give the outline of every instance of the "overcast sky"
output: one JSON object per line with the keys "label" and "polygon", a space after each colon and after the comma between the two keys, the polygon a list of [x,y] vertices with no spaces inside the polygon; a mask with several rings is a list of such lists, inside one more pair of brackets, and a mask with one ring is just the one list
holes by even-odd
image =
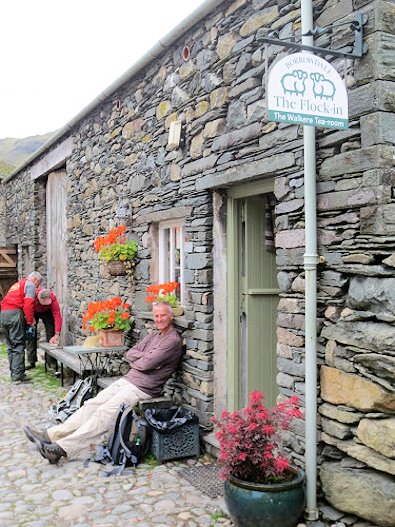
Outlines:
{"label": "overcast sky", "polygon": [[173,29],[176,25],[201,4],[204,0],[2,0],[0,4],[1,27],[0,34],[1,65],[0,86],[0,138],[10,137],[19,138],[55,131],[65,124],[131,66],[163,36]]}

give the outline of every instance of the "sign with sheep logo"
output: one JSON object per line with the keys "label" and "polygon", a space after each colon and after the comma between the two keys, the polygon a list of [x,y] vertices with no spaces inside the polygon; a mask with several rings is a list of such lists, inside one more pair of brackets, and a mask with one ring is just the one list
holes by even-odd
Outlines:
{"label": "sign with sheep logo", "polygon": [[274,64],[269,73],[267,103],[269,120],[274,121],[338,129],[348,129],[348,99],[346,87],[340,76],[330,63],[315,55],[304,53],[295,53],[284,58]]}

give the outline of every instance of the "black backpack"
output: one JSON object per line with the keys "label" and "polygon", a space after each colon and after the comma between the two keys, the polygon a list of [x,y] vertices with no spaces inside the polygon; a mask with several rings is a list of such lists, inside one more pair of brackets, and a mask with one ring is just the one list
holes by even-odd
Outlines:
{"label": "black backpack", "polygon": [[51,417],[59,423],[63,423],[71,415],[83,405],[85,401],[93,397],[93,388],[92,384],[93,380],[91,376],[84,379],[78,379],[63,398],[49,410]]}
{"label": "black backpack", "polygon": [[134,407],[126,404],[121,404],[108,444],[99,446],[94,461],[102,463],[111,463],[115,467],[109,471],[103,471],[102,475],[107,476],[114,474],[121,474],[126,467],[130,466],[134,467],[138,465],[148,452],[150,441],[150,431],[146,420],[138,415]]}

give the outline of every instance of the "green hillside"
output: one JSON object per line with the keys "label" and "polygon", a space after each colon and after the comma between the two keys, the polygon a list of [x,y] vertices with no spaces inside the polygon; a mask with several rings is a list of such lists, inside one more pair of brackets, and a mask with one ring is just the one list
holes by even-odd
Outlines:
{"label": "green hillside", "polygon": [[0,159],[0,177],[6,176],[11,173],[14,169],[15,167],[12,165]]}
{"label": "green hillside", "polygon": [[51,133],[23,138],[8,138],[0,139],[0,176],[5,176],[11,173],[15,168],[21,164],[44,144],[53,134],[53,131]]}

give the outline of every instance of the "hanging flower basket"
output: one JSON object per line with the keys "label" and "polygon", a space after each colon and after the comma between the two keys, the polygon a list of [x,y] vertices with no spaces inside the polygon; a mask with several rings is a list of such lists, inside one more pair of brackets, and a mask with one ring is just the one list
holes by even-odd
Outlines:
{"label": "hanging flower basket", "polygon": [[123,276],[127,274],[127,269],[125,261],[115,260],[114,261],[110,261],[106,262],[106,268],[108,272],[111,276]]}
{"label": "hanging flower basket", "polygon": [[128,274],[133,277],[134,268],[136,261],[136,256],[138,248],[137,242],[133,240],[127,240],[125,235],[126,227],[122,225],[118,227],[111,229],[108,235],[96,238],[94,242],[94,250],[99,253],[99,260],[105,262],[105,267],[111,276],[124,276]]}

